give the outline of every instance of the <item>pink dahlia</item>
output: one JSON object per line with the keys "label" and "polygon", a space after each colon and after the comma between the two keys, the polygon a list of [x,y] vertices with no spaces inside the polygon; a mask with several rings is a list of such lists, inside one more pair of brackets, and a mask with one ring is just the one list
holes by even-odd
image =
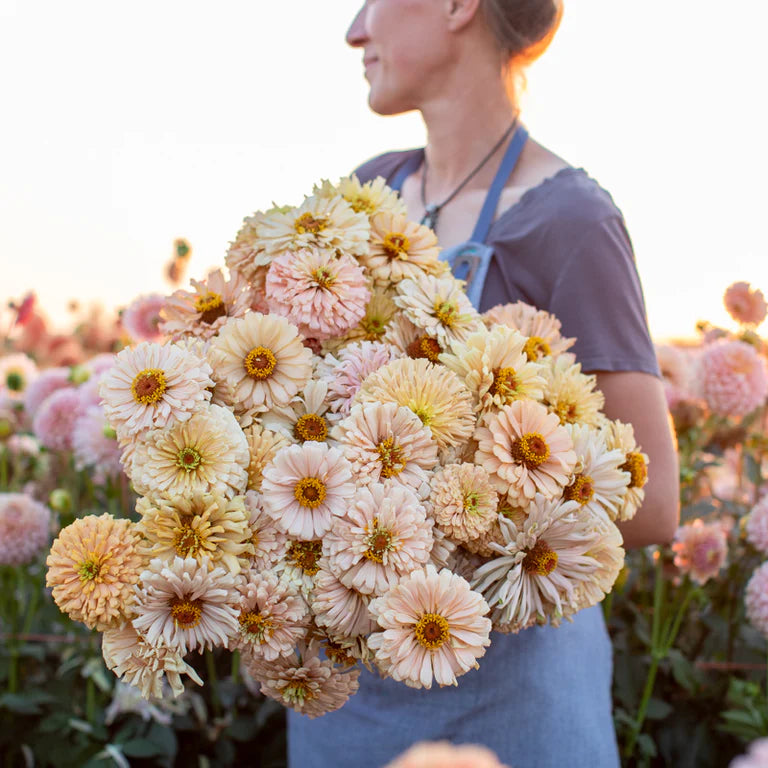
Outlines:
{"label": "pink dahlia", "polygon": [[480,594],[471,590],[468,582],[447,569],[438,570],[429,565],[404,577],[384,595],[372,601],[370,609],[382,630],[371,635],[368,642],[381,669],[394,679],[416,688],[430,688],[434,679],[440,685],[457,685],[457,677],[478,666],[477,659],[483,656],[490,641],[491,621],[485,617],[490,608]]}
{"label": "pink dahlia", "polygon": [[120,460],[121,451],[114,432],[108,423],[102,407],[98,405],[91,405],[75,420],[72,440],[76,465],[79,470],[89,467],[94,470],[96,482],[102,482],[109,477],[117,477],[123,471]]}
{"label": "pink dahlia", "polygon": [[47,545],[50,534],[51,513],[49,509],[26,494],[16,493],[0,493],[0,565],[20,565],[30,561]]}
{"label": "pink dahlia", "polygon": [[745,595],[745,601],[747,616],[750,622],[765,635],[768,636],[768,561],[755,570],[747,583]]}
{"label": "pink dahlia", "polygon": [[350,465],[339,449],[329,447],[324,443],[308,441],[300,445],[291,445],[280,450],[263,472],[262,489],[265,508],[283,531],[306,541],[323,536],[330,528],[333,517],[342,515],[354,493],[354,484]]}
{"label": "pink dahlia", "polygon": [[165,301],[165,297],[159,294],[149,294],[138,297],[126,307],[121,316],[121,323],[126,332],[134,342],[148,341],[157,342],[162,340],[164,334],[159,330],[160,313]]}
{"label": "pink dahlia", "polygon": [[702,352],[699,367],[699,377],[702,394],[709,407],[718,415],[738,417],[746,415],[764,402],[768,393],[768,374],[765,361],[750,344],[740,341],[719,341],[705,347]]}
{"label": "pink dahlia", "polygon": [[725,308],[734,320],[740,323],[758,326],[765,319],[768,308],[764,295],[759,289],[752,289],[749,283],[741,281],[734,283],[727,288],[723,297]]}
{"label": "pink dahlia", "polygon": [[338,255],[332,251],[305,248],[297,251],[288,251],[274,259],[267,274],[266,285],[267,300],[271,312],[281,315],[297,326],[304,336],[317,339],[324,339],[340,336],[361,320],[371,296],[364,271],[350,255]]}
{"label": "pink dahlia", "polygon": [[49,395],[60,389],[73,388],[73,383],[70,379],[70,372],[68,367],[57,367],[44,370],[29,384],[24,394],[24,407],[30,419],[34,418],[39,408]]}
{"label": "pink dahlia", "polygon": [[727,555],[727,531],[720,522],[710,523],[705,523],[699,518],[690,523],[678,528],[672,548],[675,553],[674,564],[684,573],[689,574],[694,581],[702,585],[706,583],[712,577],[716,576],[725,563]]}
{"label": "pink dahlia", "polygon": [[768,768],[768,738],[761,738],[754,741],[749,745],[747,754],[736,757],[730,764],[728,768]]}
{"label": "pink dahlia", "polygon": [[768,495],[766,495],[754,506],[746,520],[746,532],[748,541],[757,549],[764,554],[768,555]]}
{"label": "pink dahlia", "polygon": [[33,420],[33,431],[44,446],[51,450],[71,450],[73,446],[73,435],[76,423],[81,413],[80,397],[77,391],[73,389],[63,389],[52,394],[46,399],[38,410]]}
{"label": "pink dahlia", "polygon": [[384,768],[505,768],[491,751],[482,746],[462,744],[457,746],[446,742],[424,742],[416,744]]}

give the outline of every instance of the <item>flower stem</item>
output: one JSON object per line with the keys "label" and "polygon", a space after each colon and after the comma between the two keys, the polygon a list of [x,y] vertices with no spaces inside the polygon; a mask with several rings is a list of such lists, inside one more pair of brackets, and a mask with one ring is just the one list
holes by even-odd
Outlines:
{"label": "flower stem", "polygon": [[205,652],[208,681],[211,686],[211,696],[213,712],[216,717],[221,716],[221,707],[218,692],[218,682],[215,667],[215,659],[211,650],[206,650]]}
{"label": "flower stem", "polygon": [[240,656],[239,651],[236,650],[232,652],[231,663],[231,673],[232,683],[236,685],[239,681],[239,672]]}

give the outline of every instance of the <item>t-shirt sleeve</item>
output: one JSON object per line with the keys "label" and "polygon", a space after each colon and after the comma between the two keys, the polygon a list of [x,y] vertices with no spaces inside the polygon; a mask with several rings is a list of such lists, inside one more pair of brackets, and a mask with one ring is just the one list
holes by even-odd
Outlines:
{"label": "t-shirt sleeve", "polygon": [[561,320],[563,335],[576,337],[577,341],[571,349],[581,363],[583,371],[639,371],[659,376],[659,368],[647,324],[645,305],[631,242],[622,218],[617,215],[602,220],[583,223],[583,232],[567,234],[567,239],[559,245],[568,255],[554,283],[548,310]]}

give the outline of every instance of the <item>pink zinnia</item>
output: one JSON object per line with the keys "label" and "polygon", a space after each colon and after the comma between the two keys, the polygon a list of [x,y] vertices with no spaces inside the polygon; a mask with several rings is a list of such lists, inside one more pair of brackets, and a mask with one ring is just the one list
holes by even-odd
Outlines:
{"label": "pink zinnia", "polygon": [[320,340],[340,336],[361,320],[371,295],[366,285],[366,277],[363,270],[352,257],[344,254],[338,256],[332,251],[305,248],[294,252],[287,251],[275,259],[270,266],[266,281],[266,293],[270,311],[284,317],[297,326],[304,336]]}
{"label": "pink zinnia", "polygon": [[750,622],[765,635],[768,636],[768,561],[755,570],[747,583],[745,595],[745,603],[747,615]]}
{"label": "pink zinnia", "polygon": [[0,493],[0,565],[20,565],[30,561],[48,544],[51,514],[49,509],[26,494],[16,493]]}
{"label": "pink zinnia", "polygon": [[765,361],[750,344],[739,341],[719,341],[708,346],[703,350],[700,362],[699,373],[702,395],[713,412],[719,415],[738,417],[746,415],[763,403],[768,393],[768,374]]}
{"label": "pink zinnia", "polygon": [[750,283],[741,281],[729,286],[724,295],[724,306],[733,319],[742,324],[758,325],[765,319],[768,308],[763,293],[758,289],[751,289]]}
{"label": "pink zinnia", "polygon": [[51,450],[71,450],[73,446],[73,435],[76,422],[82,412],[79,394],[75,389],[63,389],[53,393],[46,399],[38,410],[33,420],[33,431],[44,446]]}
{"label": "pink zinnia", "polygon": [[30,419],[34,418],[39,408],[49,395],[58,390],[73,387],[70,377],[70,369],[63,367],[57,367],[42,371],[35,380],[31,382],[24,394],[24,407]]}
{"label": "pink zinnia", "polygon": [[672,548],[675,554],[674,563],[683,573],[689,574],[692,580],[702,585],[717,574],[724,565],[727,554],[727,531],[721,522],[705,523],[699,518],[690,523],[678,528]]}
{"label": "pink zinnia", "polygon": [[91,467],[94,471],[94,476],[97,482],[102,482],[109,477],[115,478],[122,473],[122,467],[120,461],[121,451],[114,432],[107,422],[103,408],[98,405],[91,405],[75,420],[72,441],[77,469]]}
{"label": "pink zinnia", "polygon": [[764,554],[768,554],[768,495],[766,495],[755,505],[746,520],[746,533],[748,541],[757,549]]}
{"label": "pink zinnia", "polygon": [[368,611],[370,597],[344,585],[328,568],[327,562],[321,561],[321,567],[315,576],[312,597],[312,610],[316,624],[326,630],[332,637],[345,639],[368,634],[376,627]]}
{"label": "pink zinnia", "polygon": [[163,335],[159,329],[160,317],[160,312],[165,302],[165,297],[159,294],[148,294],[136,298],[123,312],[121,316],[121,323],[124,329],[134,342],[147,341],[153,342],[162,340]]}

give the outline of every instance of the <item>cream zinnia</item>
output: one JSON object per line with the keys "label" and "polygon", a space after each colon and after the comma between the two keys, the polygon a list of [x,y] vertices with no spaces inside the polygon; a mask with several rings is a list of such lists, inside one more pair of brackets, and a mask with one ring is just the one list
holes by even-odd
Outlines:
{"label": "cream zinnia", "polygon": [[320,380],[313,380],[306,385],[301,396],[295,397],[290,405],[273,408],[262,416],[261,423],[264,429],[283,436],[287,443],[322,442],[328,442],[329,426],[327,411],[329,407],[326,399],[327,391],[327,382]]}
{"label": "cream zinnia", "polygon": [[384,178],[380,176],[362,184],[354,174],[353,176],[341,179],[335,189],[351,206],[356,213],[364,213],[370,217],[383,212],[406,215],[406,207],[399,194],[388,187]]}
{"label": "cream zinnia", "polygon": [[288,544],[286,535],[278,528],[274,520],[264,511],[262,498],[260,494],[249,490],[245,495],[245,505],[249,515],[248,524],[249,540],[252,550],[249,554],[250,568],[263,571],[272,567],[279,560],[285,556]]}
{"label": "cream zinnia", "polygon": [[541,370],[546,381],[543,402],[551,412],[557,415],[561,423],[578,423],[596,427],[601,426],[601,410],[604,404],[604,396],[600,390],[596,389],[596,376],[581,373],[581,366],[570,353],[565,353],[556,358],[548,358],[549,364]]}
{"label": "cream zinnia", "polygon": [[263,470],[269,463],[280,449],[291,443],[285,436],[265,429],[261,425],[255,424],[244,430],[249,450],[248,479],[248,489],[254,491],[260,491],[263,477]]}
{"label": "cream zinnia", "polygon": [[342,583],[328,567],[327,562],[323,565],[321,560],[321,567],[315,577],[311,605],[315,623],[326,631],[332,637],[344,639],[367,635],[376,627],[368,611],[370,597]]}
{"label": "cream zinnia", "polygon": [[620,449],[624,455],[624,460],[619,469],[628,475],[628,486],[621,506],[618,512],[617,519],[621,521],[629,520],[633,518],[644,499],[645,492],[644,487],[648,478],[648,456],[642,452],[635,440],[633,426],[616,420],[607,422],[603,429],[606,445],[609,450]]}

